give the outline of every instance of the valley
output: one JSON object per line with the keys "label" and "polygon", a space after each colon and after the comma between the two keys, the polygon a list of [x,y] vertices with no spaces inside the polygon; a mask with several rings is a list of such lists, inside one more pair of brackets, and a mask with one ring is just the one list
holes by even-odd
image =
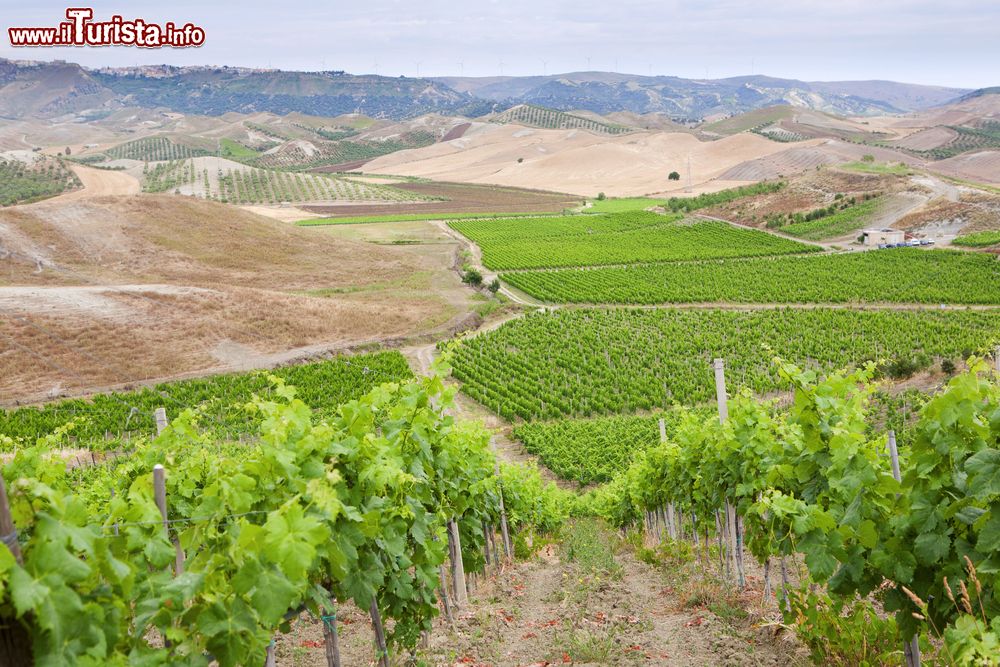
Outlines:
{"label": "valley", "polygon": [[[915,637],[928,664],[993,664],[974,659],[996,631],[943,592],[983,582],[976,602],[995,625],[998,497],[994,482],[1000,385],[1000,92],[877,82],[816,83],[759,76],[698,80],[592,72],[530,77],[399,77],[245,68],[149,66],[88,69],[71,64],[0,61],[0,434],[7,512],[27,559],[0,558],[0,582],[18,595],[0,610],[38,640],[32,649],[49,664],[126,661],[293,665],[814,664],[907,664],[902,647]],[[80,640],[62,642],[35,618],[59,618]]]}

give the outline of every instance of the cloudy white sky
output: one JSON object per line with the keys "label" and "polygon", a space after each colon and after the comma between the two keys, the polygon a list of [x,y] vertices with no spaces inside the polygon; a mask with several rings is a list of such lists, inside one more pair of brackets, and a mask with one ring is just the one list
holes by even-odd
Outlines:
{"label": "cloudy white sky", "polygon": [[542,74],[590,69],[714,78],[754,73],[808,80],[882,79],[964,87],[1000,86],[1000,3],[995,0],[689,0],[630,0],[591,2],[576,0],[455,0],[280,2],[241,1],[237,3],[121,1],[93,3],[97,19],[117,14],[159,22],[194,23],[206,28],[207,42],[201,49],[153,51],[127,48],[12,49],[6,37],[6,27],[56,25],[68,5],[47,0],[20,1],[0,0],[3,29],[1,57],[40,59],[62,58],[90,66],[150,63],[268,66],[285,69],[343,69],[353,73],[490,76]]}

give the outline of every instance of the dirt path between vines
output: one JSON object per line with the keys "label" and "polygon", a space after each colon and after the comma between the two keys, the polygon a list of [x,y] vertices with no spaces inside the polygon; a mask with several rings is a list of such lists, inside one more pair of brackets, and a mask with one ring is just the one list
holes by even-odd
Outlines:
{"label": "dirt path between vines", "polygon": [[[466,420],[481,421],[485,427],[493,432],[491,442],[499,458],[510,463],[535,463],[544,479],[553,482],[564,488],[577,488],[576,484],[561,479],[545,466],[538,457],[527,453],[522,446],[510,437],[511,425],[500,417],[470,398],[460,392],[456,392],[452,412],[453,416]],[[406,357],[414,373],[420,375],[428,374],[436,356],[436,343],[401,348],[400,352]],[[478,335],[495,329],[510,321],[521,316],[516,312],[507,314],[483,325],[470,335]],[[461,384],[450,378],[445,381],[456,388]]]}
{"label": "dirt path between vines", "polygon": [[[454,667],[469,665],[484,667],[542,667],[566,664],[579,665],[744,666],[801,664],[795,644],[754,627],[753,621],[733,624],[720,618],[689,592],[676,589],[665,572],[637,560],[631,547],[605,528],[588,528],[591,522],[574,523],[566,530],[584,530],[574,541],[600,541],[613,551],[613,566],[594,570],[575,560],[567,543],[573,543],[574,536],[564,536],[564,545],[545,545],[531,560],[516,562],[500,571],[490,568],[488,577],[480,577],[467,607],[461,611],[452,627],[440,616],[435,622],[427,648],[417,651],[418,664]],[[278,667],[326,667],[321,623],[305,614],[293,623],[292,633],[276,638]],[[338,610],[340,647],[344,666],[374,664],[369,616],[350,603]],[[403,656],[397,656],[392,664],[404,664]],[[760,597],[754,590],[746,598]]]}

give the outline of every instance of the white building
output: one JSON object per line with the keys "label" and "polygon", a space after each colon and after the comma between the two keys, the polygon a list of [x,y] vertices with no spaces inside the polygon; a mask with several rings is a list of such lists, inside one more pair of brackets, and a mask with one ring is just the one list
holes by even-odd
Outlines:
{"label": "white building", "polygon": [[862,234],[864,245],[900,244],[905,242],[905,232],[901,230],[886,228],[884,229],[872,229],[864,230]]}

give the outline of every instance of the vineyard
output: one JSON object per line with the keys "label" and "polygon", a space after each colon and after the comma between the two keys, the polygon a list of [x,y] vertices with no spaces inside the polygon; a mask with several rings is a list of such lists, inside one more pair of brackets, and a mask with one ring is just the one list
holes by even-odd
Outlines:
{"label": "vineyard", "polygon": [[1000,311],[863,311],[832,309],[742,311],[645,309],[567,309],[531,314],[460,343],[454,361],[454,376],[463,383],[463,392],[506,419],[536,420],[607,415],[669,408],[675,403],[695,405],[713,397],[711,359],[726,358],[735,382],[758,395],[787,387],[770,365],[770,351],[820,369],[835,369],[872,360],[897,360],[914,369],[925,368],[938,359],[958,360],[975,351],[990,350],[1000,339]]}
{"label": "vineyard", "polygon": [[[251,443],[229,443],[199,429],[197,412],[184,411],[154,440],[139,441],[127,455],[84,467],[68,467],[52,453],[61,444],[58,432],[16,452],[4,469],[6,485],[2,506],[6,526],[16,525],[16,536],[6,534],[0,569],[5,617],[0,659],[5,664],[74,665],[246,665],[263,663],[273,649],[272,638],[289,619],[306,610],[335,629],[338,607],[351,601],[371,614],[380,664],[389,665],[389,652],[413,650],[447,598],[444,563],[451,552],[453,604],[465,604],[465,571],[482,572],[496,547],[494,526],[504,525],[504,553],[512,554],[506,531],[553,531],[566,516],[571,498],[553,486],[543,486],[534,469],[498,468],[489,446],[489,433],[480,426],[456,423],[442,412],[449,404],[439,376],[383,386],[336,409],[327,420],[318,421],[292,387],[276,380],[272,399],[254,399],[246,409],[259,420],[259,433]],[[500,506],[501,479],[506,511]]]}
{"label": "vineyard", "polygon": [[81,184],[78,177],[60,161],[41,160],[29,165],[17,160],[0,160],[0,206],[8,206],[21,203],[28,203],[57,195],[68,190],[80,187]]}
{"label": "vineyard", "polygon": [[256,166],[279,169],[310,169],[323,166],[365,161],[402,150],[419,148],[432,145],[438,141],[437,135],[426,131],[411,131],[394,138],[378,139],[350,139],[334,141],[298,142],[291,142],[259,155],[252,163]]}
{"label": "vineyard", "polygon": [[452,222],[450,226],[477,243],[482,250],[484,266],[497,270],[581,266],[739,257],[810,252],[818,248],[751,229],[742,229],[717,221],[683,223],[679,215],[663,216],[652,212],[633,211],[593,216],[570,216],[535,219],[488,220]]}
{"label": "vineyard", "polygon": [[780,228],[782,232],[802,239],[818,241],[835,238],[843,237],[856,232],[866,226],[885,204],[885,199],[877,197],[810,221],[797,222]]}
{"label": "vineyard", "polygon": [[533,105],[526,104],[515,106],[490,118],[491,122],[503,124],[513,123],[548,129],[582,129],[601,134],[617,135],[633,131],[626,127],[598,121],[551,109]]}
{"label": "vineyard", "polygon": [[177,143],[166,137],[148,137],[124,143],[107,150],[105,154],[114,159],[127,159],[148,162],[155,162],[181,160],[202,156],[209,155],[209,151],[194,148]]}
{"label": "vineyard", "polygon": [[991,256],[955,251],[902,248],[890,251],[826,254],[798,257],[767,258],[574,270],[538,271],[505,273],[501,276],[504,281],[540,300],[556,303],[614,303],[640,305],[671,303],[905,303],[1000,304],[1000,292],[995,287],[1000,279],[1000,264]]}
{"label": "vineyard", "polygon": [[155,432],[153,409],[164,406],[174,409],[199,407],[201,420],[216,432],[232,439],[252,428],[242,407],[256,396],[267,397],[271,395],[272,382],[268,377],[276,377],[296,387],[298,397],[311,406],[317,415],[325,416],[342,403],[359,398],[379,384],[406,380],[412,376],[404,357],[397,352],[381,352],[279,368],[270,371],[224,375],[161,384],[135,391],[96,395],[88,399],[70,399],[39,406],[0,411],[0,432],[11,439],[4,444],[9,448],[33,442],[45,435],[63,428],[77,442],[90,449],[106,449],[120,446],[123,435],[150,436]]}
{"label": "vineyard", "polygon": [[957,237],[952,241],[953,245],[976,248],[985,248],[997,245],[1000,245],[1000,231],[996,230],[992,230],[973,233]]}
{"label": "vineyard", "polygon": [[600,199],[587,201],[591,205],[585,209],[586,212],[601,213],[619,213],[640,210],[663,205],[664,200],[645,197],[633,197],[629,198],[612,198],[600,200]]}
{"label": "vineyard", "polygon": [[[931,654],[930,664],[996,665],[1000,604],[994,594],[998,579],[995,563],[1000,556],[1000,490],[996,478],[1000,436],[1000,380],[980,362],[951,382],[920,409],[911,442],[904,450],[884,431],[874,433],[866,414],[872,379],[870,369],[818,379],[815,374],[778,361],[775,367],[796,392],[790,411],[775,413],[773,406],[743,394],[719,405],[720,416],[686,415],[663,443],[637,456],[629,469],[589,496],[589,506],[615,526],[641,526],[650,537],[702,551],[698,559],[741,590],[746,586],[745,549],[763,565],[766,580],[770,564],[781,566],[780,609],[817,664],[827,664],[832,653],[845,647],[865,653],[865,664],[902,664],[920,664],[920,654]],[[808,575],[793,589],[787,580],[786,559],[803,562]],[[710,530],[717,535],[719,562],[708,551]],[[856,636],[843,636],[840,631],[857,623]],[[891,616],[876,614],[874,601]]]}
{"label": "vineyard", "polygon": [[638,454],[653,446],[659,441],[658,418],[662,418],[671,430],[675,425],[674,410],[651,416],[619,416],[580,420],[564,420],[520,424],[513,429],[512,436],[522,443],[528,453],[537,454],[547,467],[561,478],[585,484],[608,482],[616,475],[627,468]]}
{"label": "vineyard", "polygon": [[[331,201],[377,201],[382,202],[425,201],[433,199],[389,186],[318,174],[306,174],[248,167],[222,167],[212,158],[161,162],[144,169],[143,189],[148,192],[175,192],[236,204],[278,204],[284,202]],[[235,164],[227,161],[221,164]]]}
{"label": "vineyard", "polygon": [[765,124],[754,127],[749,130],[751,132],[777,142],[788,143],[804,141],[806,137],[798,133],[783,128],[772,123],[765,123]]}
{"label": "vineyard", "polygon": [[[512,430],[512,435],[529,453],[536,454],[548,468],[561,478],[584,485],[608,482],[628,469],[634,459],[660,442],[659,421],[663,420],[665,437],[673,437],[683,416],[693,411],[705,417],[710,411],[706,408],[689,408],[686,412],[673,408],[664,412],[657,412],[650,415],[629,415],[584,419],[565,419],[519,423]],[[874,438],[888,429],[894,430],[901,447],[907,447],[914,437],[913,428],[916,416],[929,399],[928,395],[914,388],[896,393],[881,389],[872,392],[866,416],[869,427],[868,436]]]}

